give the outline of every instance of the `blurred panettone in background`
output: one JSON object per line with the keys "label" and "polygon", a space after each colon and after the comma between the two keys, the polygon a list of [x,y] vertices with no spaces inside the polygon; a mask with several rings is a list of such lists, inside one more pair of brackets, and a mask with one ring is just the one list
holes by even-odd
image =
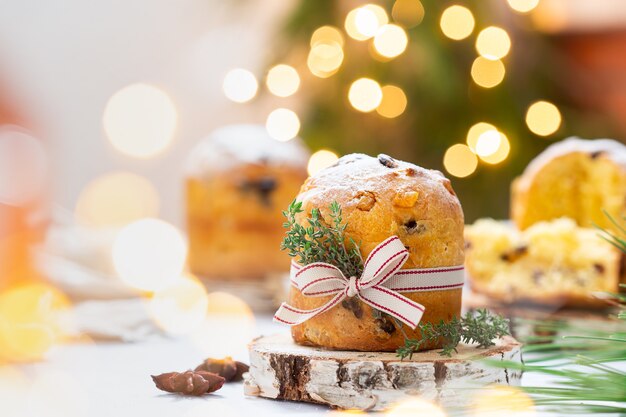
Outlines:
{"label": "blurred panettone in background", "polygon": [[626,215],[626,146],[616,141],[607,139],[586,140],[570,138],[551,145],[528,165],[523,174],[513,181],[511,189],[511,217],[520,229],[525,229],[539,221],[550,220],[562,217],[572,218],[579,226],[590,227],[597,225],[606,228],[614,227],[604,212],[618,219]]}
{"label": "blurred panettone in background", "polygon": [[282,212],[296,196],[307,175],[306,167],[309,154],[302,141],[298,137],[286,142],[280,142],[270,137],[263,125],[232,125],[217,130],[198,144],[189,157],[186,168],[186,201],[187,231],[189,239],[189,265],[192,272],[204,278],[235,281],[262,278],[277,272],[289,271],[289,257],[279,249],[284,233]]}
{"label": "blurred panettone in background", "polygon": [[583,306],[588,307],[607,306],[593,295],[598,292],[618,292],[620,283],[626,279],[624,268],[625,257],[618,249],[602,239],[592,227],[596,225],[606,229],[614,228],[613,219],[622,219],[626,213],[626,146],[616,141],[607,139],[586,140],[570,138],[551,145],[528,165],[523,174],[514,180],[511,186],[511,216],[514,224],[486,219],[479,220],[465,229],[467,251],[466,265],[469,281],[473,290],[505,303],[524,301],[559,306]]}
{"label": "blurred panettone in background", "polygon": [[607,305],[593,295],[600,292],[617,292],[626,275],[622,269],[622,255],[619,249],[602,239],[594,229],[579,227],[570,219],[563,218],[547,222],[537,222],[522,232],[509,223],[484,218],[465,228],[467,273],[473,290],[488,296],[494,301],[508,303],[519,301],[528,301],[541,304],[594,307]]}

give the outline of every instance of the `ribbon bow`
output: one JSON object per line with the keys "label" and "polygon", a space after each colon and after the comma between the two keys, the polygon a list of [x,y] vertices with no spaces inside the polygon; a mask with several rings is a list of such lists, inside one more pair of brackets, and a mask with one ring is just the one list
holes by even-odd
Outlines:
{"label": "ribbon bow", "polygon": [[418,325],[425,310],[424,306],[400,294],[400,292],[410,292],[459,288],[463,287],[463,266],[444,268],[416,269],[400,270],[408,258],[408,251],[397,236],[393,236],[378,245],[366,259],[361,277],[353,277],[346,278],[340,269],[327,263],[317,262],[301,267],[292,262],[292,284],[301,291],[304,296],[319,297],[334,295],[332,299],[320,307],[310,310],[302,310],[283,303],[274,316],[274,320],[290,325],[297,325],[332,308],[347,298],[356,296],[367,304],[400,320],[414,329]]}

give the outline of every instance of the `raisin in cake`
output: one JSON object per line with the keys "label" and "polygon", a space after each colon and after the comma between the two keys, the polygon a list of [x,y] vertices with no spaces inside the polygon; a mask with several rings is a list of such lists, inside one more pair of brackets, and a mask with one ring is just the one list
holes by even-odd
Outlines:
{"label": "raisin in cake", "polygon": [[[302,202],[303,213],[296,218],[299,223],[305,225],[312,209],[319,208],[322,216],[327,218],[330,203],[335,201],[340,204],[347,227],[345,232],[347,238],[359,243],[364,260],[376,246],[391,236],[397,235],[408,250],[410,255],[403,268],[425,268],[462,265],[464,258],[464,245],[463,236],[464,218],[462,208],[448,180],[439,171],[429,170],[382,155],[376,159],[359,153],[341,157],[336,164],[317,173],[305,182],[297,199]],[[400,330],[394,320],[353,297],[345,300],[342,304],[292,328],[292,335],[297,343],[335,349],[370,351],[394,351],[404,343],[405,337],[420,338],[419,333],[404,326]],[[401,294],[427,307],[420,323],[438,323],[443,320],[447,322],[461,313],[462,289],[417,292],[405,292]],[[303,310],[316,308],[328,302],[330,297],[306,297],[293,286],[290,291],[289,304]],[[422,350],[440,347],[440,342],[422,344]]]}
{"label": "raisin in cake", "polygon": [[550,146],[529,164],[523,174],[512,183],[511,216],[520,229],[525,229],[539,221],[555,219],[564,216],[574,219],[579,226],[590,227],[595,224],[605,227],[611,227],[610,220],[604,215],[603,209],[616,218],[620,218],[626,215],[626,146],[616,141],[607,139],[587,140],[570,138]]}
{"label": "raisin in cake", "polygon": [[592,294],[596,292],[618,292],[623,259],[620,251],[600,237],[595,229],[578,227],[572,219],[562,218],[548,222],[539,222],[520,232],[512,223],[483,219],[465,228],[466,248],[466,269],[469,281],[473,290],[503,302],[528,301],[544,304],[579,306],[603,305]]}
{"label": "raisin in cake", "polygon": [[207,278],[244,279],[257,278],[289,269],[289,257],[279,249],[284,232],[282,212],[296,196],[301,184],[307,178],[306,168],[308,152],[300,139],[295,138],[287,142],[278,142],[270,137],[262,125],[234,125],[218,129],[198,144],[189,157],[186,175],[186,213],[189,242],[189,264],[192,272]]}

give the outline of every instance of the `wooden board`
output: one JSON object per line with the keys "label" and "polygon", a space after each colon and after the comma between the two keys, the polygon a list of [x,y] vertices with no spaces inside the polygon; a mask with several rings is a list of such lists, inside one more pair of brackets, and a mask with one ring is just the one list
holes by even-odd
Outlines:
{"label": "wooden board", "polygon": [[468,404],[473,394],[467,387],[477,387],[492,383],[518,385],[522,374],[518,371],[488,367],[479,360],[486,358],[501,360],[521,361],[520,343],[509,336],[498,340],[495,346],[483,349],[461,344],[457,353],[450,357],[441,356],[436,350],[416,353],[411,360],[400,361],[394,353],[378,352],[331,351],[294,344],[289,333],[261,337],[252,342],[249,347],[250,359],[250,370],[245,379],[245,393],[249,395],[278,399],[326,404],[333,407],[367,410],[384,410],[398,401],[411,396],[417,396],[438,402],[444,406],[458,406]]}

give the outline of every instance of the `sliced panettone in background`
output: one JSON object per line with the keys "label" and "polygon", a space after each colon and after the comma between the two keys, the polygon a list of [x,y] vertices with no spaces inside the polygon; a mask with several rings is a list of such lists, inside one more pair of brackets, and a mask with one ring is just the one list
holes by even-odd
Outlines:
{"label": "sliced panettone in background", "polygon": [[578,227],[572,219],[563,218],[548,222],[538,222],[522,232],[508,222],[483,219],[465,228],[466,252],[466,268],[471,288],[476,292],[488,295],[497,301],[506,302],[523,301],[560,306],[601,306],[605,304],[593,295],[598,292],[618,292],[620,281],[624,282],[623,254],[615,247],[601,238],[595,229]]}
{"label": "sliced panettone in background", "polygon": [[514,181],[511,188],[511,218],[520,229],[525,229],[540,221],[550,220],[565,216],[574,219],[579,226],[591,228],[594,224],[606,228],[612,228],[610,221],[603,211],[616,218],[620,218],[626,215],[626,146],[616,141],[607,139],[586,140],[575,138],[569,138],[550,146],[529,164],[523,174]]}

